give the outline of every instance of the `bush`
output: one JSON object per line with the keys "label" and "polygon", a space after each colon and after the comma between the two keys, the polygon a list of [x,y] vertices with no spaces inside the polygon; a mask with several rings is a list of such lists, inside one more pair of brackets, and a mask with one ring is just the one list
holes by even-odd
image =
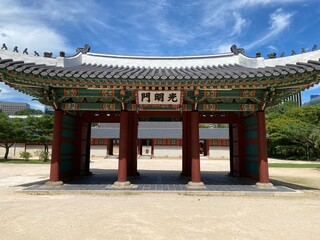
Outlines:
{"label": "bush", "polygon": [[31,154],[29,152],[25,151],[20,153],[20,158],[22,158],[26,161],[29,160],[30,156],[31,158]]}
{"label": "bush", "polygon": [[37,151],[37,156],[38,156],[40,161],[44,161],[45,162],[49,160],[49,153],[43,150],[39,151]]}

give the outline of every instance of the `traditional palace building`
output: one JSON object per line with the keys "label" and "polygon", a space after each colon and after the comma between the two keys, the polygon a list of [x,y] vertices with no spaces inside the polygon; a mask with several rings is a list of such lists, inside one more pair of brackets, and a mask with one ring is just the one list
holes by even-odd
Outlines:
{"label": "traditional palace building", "polygon": [[181,122],[182,126],[182,175],[190,177],[189,187],[203,187],[200,168],[199,123],[220,123],[229,124],[230,159],[230,174],[234,176],[247,177],[257,180],[259,186],[270,187],[268,170],[265,119],[265,109],[281,102],[307,88],[319,83],[320,50],[287,57],[265,59],[260,57],[252,58],[244,55],[236,46],[232,46],[230,53],[214,55],[167,57],[109,55],[89,52],[90,48],[87,44],[84,48],[79,48],[74,56],[52,58],[49,53],[44,57],[32,56],[0,49],[0,65],[1,81],[14,88],[37,98],[42,103],[54,107],[54,130],[50,176],[50,184],[61,184],[64,179],[83,174],[90,174],[90,140],[92,123],[118,123],[120,127],[119,140],[119,160],[117,181],[113,183],[115,187],[131,187],[128,176],[137,176],[138,134],[138,122]]}
{"label": "traditional palace building", "polygon": [[[182,157],[182,147],[183,143],[182,138],[182,122],[139,122],[138,131],[138,156],[163,157]],[[212,159],[229,159],[229,132],[228,128],[199,128],[199,145],[200,155],[209,157]],[[120,139],[119,140],[120,132],[119,124],[115,123],[111,123],[107,124],[100,124],[99,127],[95,127],[91,129],[91,152],[95,152],[94,156],[101,156],[106,157],[118,154]]]}

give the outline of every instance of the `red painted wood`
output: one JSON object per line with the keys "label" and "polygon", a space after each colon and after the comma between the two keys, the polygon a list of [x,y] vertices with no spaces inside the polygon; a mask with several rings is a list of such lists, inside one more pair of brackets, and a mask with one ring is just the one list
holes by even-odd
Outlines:
{"label": "red painted wood", "polygon": [[133,173],[134,176],[138,175],[137,166],[137,154],[138,148],[137,150],[138,140],[138,114],[136,112],[132,112],[133,132],[133,139],[132,146],[133,150],[132,154],[133,158],[133,162],[132,166],[133,170],[132,169]]}
{"label": "red painted wood", "polygon": [[127,147],[126,151],[127,163],[127,176],[133,176],[133,168],[132,170],[133,162],[133,145],[132,147],[133,141],[133,125],[132,120],[133,122],[132,116],[132,112],[128,112],[128,117],[127,121],[128,125],[127,131]]}
{"label": "red painted wood", "polygon": [[62,127],[62,123],[63,111],[61,110],[55,110],[54,115],[54,128],[53,132],[52,151],[52,156],[50,170],[50,179],[48,179],[52,182],[59,181],[61,180],[60,173],[60,149],[61,141]]}
{"label": "red painted wood", "polygon": [[113,139],[109,139],[108,142],[108,149],[107,147],[108,151],[108,155],[113,155]]}
{"label": "red painted wood", "polygon": [[138,145],[139,148],[139,154],[141,157],[142,153],[142,139],[139,139],[138,142],[139,147]]}
{"label": "red painted wood", "polygon": [[211,140],[205,139],[204,141],[203,148],[204,156],[209,156],[210,154],[210,150],[209,141]]}
{"label": "red painted wood", "polygon": [[190,132],[191,146],[190,144],[191,152],[191,182],[201,182],[200,164],[199,145],[199,112],[197,111],[192,111],[190,114]]}
{"label": "red painted wood", "polygon": [[187,155],[187,176],[191,177],[192,166],[191,147],[192,149],[191,140],[191,135],[190,131],[191,127],[191,112],[187,112],[187,120],[188,126],[187,124],[188,128],[187,127],[188,134],[188,138],[187,138],[188,143],[187,144],[188,148]]}
{"label": "red painted wood", "polygon": [[120,134],[119,153],[118,173],[118,182],[126,182],[127,180],[127,150],[128,140],[127,142],[128,136],[128,119],[129,115],[127,111],[121,111],[120,116]]}
{"label": "red painted wood", "polygon": [[187,133],[188,135],[187,128],[187,112],[183,112],[182,115],[182,145],[183,143],[182,148],[182,171],[181,175],[186,176],[187,174],[186,168],[187,160],[187,143],[188,145],[187,138]]}
{"label": "red painted wood", "polygon": [[138,128],[138,122],[137,113],[132,111],[133,112],[128,112],[128,136],[127,155],[127,175],[130,176],[136,176],[137,174],[137,148]]}
{"label": "red painted wood", "polygon": [[182,112],[183,116],[182,121],[183,125],[182,134],[183,135],[182,142],[182,151],[183,149],[182,158],[182,171],[181,175],[186,176],[191,176],[191,158],[190,133],[190,112]]}
{"label": "red painted wood", "polygon": [[85,139],[86,137],[85,146],[83,146],[83,150],[85,150],[85,154],[84,165],[85,174],[87,175],[91,174],[90,171],[90,147],[91,129],[91,123],[87,123],[87,126],[83,126],[84,129],[85,127],[85,131],[84,131],[86,134]]}
{"label": "red painted wood", "polygon": [[154,140],[152,139],[150,139],[151,143],[151,155],[153,158],[154,154]]}
{"label": "red painted wood", "polygon": [[234,150],[235,150],[233,146],[234,137],[233,136],[234,128],[233,130],[234,126],[233,124],[229,124],[229,140],[231,144],[230,145],[229,150],[230,166],[230,174],[231,176],[235,176],[234,167],[234,152],[235,154]]}
{"label": "red painted wood", "polygon": [[256,114],[257,118],[258,132],[258,142],[259,162],[259,182],[262,183],[269,183],[268,161],[267,150],[266,128],[265,119],[265,114],[263,110],[259,110]]}

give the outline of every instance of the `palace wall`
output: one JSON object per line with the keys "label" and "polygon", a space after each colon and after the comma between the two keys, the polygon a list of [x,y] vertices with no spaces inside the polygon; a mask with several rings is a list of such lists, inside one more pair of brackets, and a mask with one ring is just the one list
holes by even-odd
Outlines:
{"label": "palace wall", "polygon": [[[20,152],[26,151],[31,153],[33,159],[38,159],[37,152],[44,150],[44,145],[26,145],[23,143],[16,143],[15,146],[12,146],[9,151],[9,158],[13,159],[14,158],[20,158]],[[182,158],[182,146],[174,146],[154,145],[154,157],[165,158]],[[210,146],[210,156],[207,157],[210,159],[229,159],[229,146]],[[107,145],[91,145],[90,157],[95,158],[103,158],[107,157],[108,148]],[[151,155],[151,146],[143,146],[142,151],[143,155]],[[113,149],[114,156],[117,156],[119,153],[119,149],[116,144]],[[0,147],[0,158],[4,158],[3,157],[5,153],[5,148]],[[49,152],[51,155],[51,145],[49,145]]]}

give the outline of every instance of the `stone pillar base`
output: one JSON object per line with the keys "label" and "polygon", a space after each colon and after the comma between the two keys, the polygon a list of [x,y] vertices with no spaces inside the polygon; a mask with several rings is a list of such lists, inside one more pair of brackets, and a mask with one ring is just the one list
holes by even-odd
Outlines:
{"label": "stone pillar base", "polygon": [[133,186],[129,181],[123,182],[116,181],[112,186],[114,188],[132,188]]}
{"label": "stone pillar base", "polygon": [[272,183],[268,182],[270,183],[263,183],[257,182],[256,185],[257,188],[264,189],[275,189],[275,188]]}
{"label": "stone pillar base", "polygon": [[44,185],[47,187],[58,187],[63,185],[63,182],[61,181],[47,181]]}
{"label": "stone pillar base", "polygon": [[189,183],[188,181],[187,188],[192,189],[202,189],[206,188],[203,182],[194,182],[190,181]]}

